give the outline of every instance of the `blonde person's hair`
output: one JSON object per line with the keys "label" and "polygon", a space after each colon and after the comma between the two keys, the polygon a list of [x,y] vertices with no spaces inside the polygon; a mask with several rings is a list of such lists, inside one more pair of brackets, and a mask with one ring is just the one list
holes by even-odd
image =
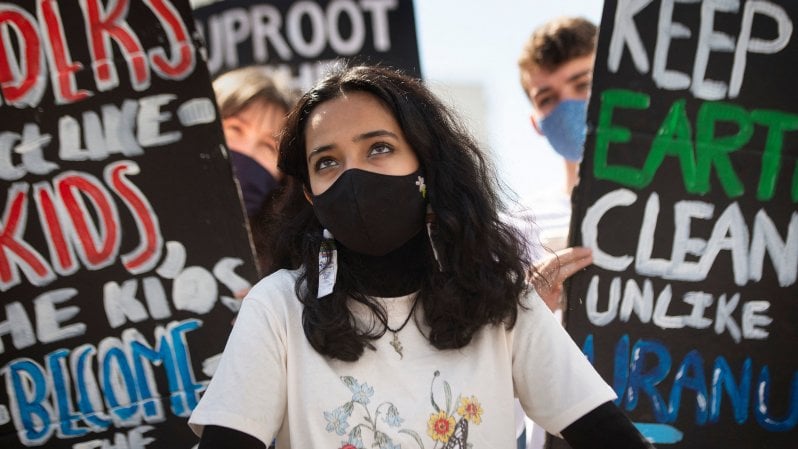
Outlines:
{"label": "blonde person's hair", "polygon": [[527,79],[526,74],[538,71],[552,72],[568,61],[576,58],[593,54],[596,50],[597,26],[588,20],[580,17],[561,17],[550,21],[535,29],[523,47],[518,63],[521,73],[521,83],[525,91],[528,92]]}
{"label": "blonde person's hair", "polygon": [[251,105],[258,102],[276,105],[289,112],[298,98],[298,93],[288,87],[286,82],[263,67],[257,66],[249,66],[227,72],[216,78],[213,83],[213,88],[220,113],[222,118],[226,118],[236,115]]}

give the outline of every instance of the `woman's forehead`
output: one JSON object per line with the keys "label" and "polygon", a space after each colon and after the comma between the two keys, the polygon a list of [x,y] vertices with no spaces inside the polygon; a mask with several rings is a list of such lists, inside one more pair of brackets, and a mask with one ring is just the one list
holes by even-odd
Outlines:
{"label": "woman's forehead", "polygon": [[387,129],[394,132],[401,131],[400,125],[392,112],[380,99],[369,93],[357,91],[347,93],[319,104],[311,113],[308,118],[305,129],[306,140],[307,146],[311,146],[311,141],[319,139],[342,138],[349,134],[353,137],[361,133],[366,133],[378,129]]}

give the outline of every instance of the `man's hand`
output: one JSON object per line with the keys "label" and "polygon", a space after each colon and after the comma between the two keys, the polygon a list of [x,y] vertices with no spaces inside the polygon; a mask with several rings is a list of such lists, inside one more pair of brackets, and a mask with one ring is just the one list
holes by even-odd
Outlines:
{"label": "man's hand", "polygon": [[572,275],[592,263],[592,251],[585,247],[570,247],[558,251],[534,265],[536,269],[531,273],[530,280],[537,292],[552,311],[560,308],[563,292],[563,282]]}

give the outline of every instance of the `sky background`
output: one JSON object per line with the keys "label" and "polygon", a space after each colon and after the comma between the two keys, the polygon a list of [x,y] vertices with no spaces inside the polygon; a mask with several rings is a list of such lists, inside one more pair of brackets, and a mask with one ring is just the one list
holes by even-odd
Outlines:
{"label": "sky background", "polygon": [[[563,15],[578,15],[600,23],[603,1],[596,0],[414,0],[422,73],[426,81],[461,113],[492,153],[503,180],[524,201],[547,191],[560,189],[564,182],[563,161],[534,130],[529,120],[531,108],[519,82],[517,60],[524,43],[534,29],[549,19]],[[478,112],[484,106],[484,113]]]}

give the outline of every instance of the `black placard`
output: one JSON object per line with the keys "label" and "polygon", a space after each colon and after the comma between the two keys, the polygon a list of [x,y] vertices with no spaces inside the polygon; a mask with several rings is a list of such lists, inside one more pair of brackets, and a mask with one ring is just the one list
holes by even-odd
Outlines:
{"label": "black placard", "polygon": [[794,39],[798,5],[790,1],[692,2],[606,0],[603,14],[588,118],[590,129],[574,202],[571,243],[593,247],[594,264],[571,280],[566,317],[567,329],[619,396],[618,404],[660,448],[709,448],[794,447],[798,438],[798,359],[793,352],[798,318],[798,214],[795,207],[798,202],[798,93],[793,85],[798,76],[798,45]]}
{"label": "black placard", "polygon": [[210,72],[214,75],[242,66],[263,65],[276,69],[292,79],[297,88],[308,89],[324,72],[330,63],[340,58],[349,59],[368,64],[378,63],[400,69],[419,78],[421,74],[412,1],[381,0],[369,1],[341,0],[322,0],[298,2],[287,0],[224,0],[194,9],[194,14],[207,43],[207,62]]}
{"label": "black placard", "polygon": [[226,155],[213,94],[187,0],[36,2],[17,0],[0,4],[0,84],[2,91],[0,135],[0,363],[0,447],[97,448],[192,447],[198,442],[185,423],[229,334],[235,304],[233,294],[256,281],[256,271],[242,207]]}

